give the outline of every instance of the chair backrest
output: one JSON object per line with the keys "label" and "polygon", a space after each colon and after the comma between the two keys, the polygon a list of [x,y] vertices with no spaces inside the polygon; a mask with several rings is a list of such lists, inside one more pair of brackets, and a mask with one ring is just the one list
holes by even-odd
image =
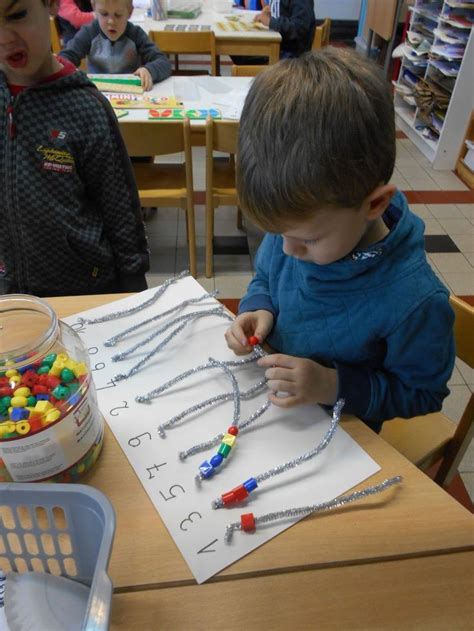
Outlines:
{"label": "chair backrest", "polygon": [[454,331],[456,343],[456,356],[466,363],[472,368],[474,367],[474,308],[464,301],[454,296],[450,296],[450,303],[455,313],[455,318]]}
{"label": "chair backrest", "polygon": [[151,156],[172,154],[184,151],[185,153],[191,150],[190,130],[189,119],[182,121],[166,121],[120,122],[120,129],[123,139],[126,145],[129,156]]}
{"label": "chair backrest", "polygon": [[213,31],[194,32],[168,31],[149,31],[149,38],[158,46],[161,51],[167,54],[209,54],[211,58],[211,75],[217,76],[217,62],[215,40],[215,36]]}
{"label": "chair backrest", "polygon": [[256,76],[269,67],[266,65],[232,65],[231,72],[232,76],[252,77]]}
{"label": "chair backrest", "polygon": [[331,18],[325,18],[322,24],[316,27],[315,29],[312,46],[312,50],[316,50],[324,47],[328,45],[330,40]]}
{"label": "chair backrest", "polygon": [[208,155],[212,155],[212,151],[219,151],[231,154],[235,154],[237,150],[238,133],[239,125],[239,121],[223,120],[215,120],[209,117],[206,123],[206,147]]}
{"label": "chair backrest", "polygon": [[56,18],[50,16],[50,22],[51,44],[51,49],[54,54],[57,54],[61,51],[62,47],[61,43],[59,27]]}

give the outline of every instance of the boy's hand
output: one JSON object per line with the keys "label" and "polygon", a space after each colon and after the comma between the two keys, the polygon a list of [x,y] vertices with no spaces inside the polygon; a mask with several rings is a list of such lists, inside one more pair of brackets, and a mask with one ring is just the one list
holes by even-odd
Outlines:
{"label": "boy's hand", "polygon": [[[265,375],[268,380],[268,387],[273,391],[268,398],[274,404],[283,408],[288,408],[298,405],[315,403],[332,405],[336,402],[338,388],[337,371],[323,366],[309,359],[301,358],[280,354],[272,354],[258,360],[258,365],[267,368]],[[285,398],[276,396],[277,392],[289,393]]]}
{"label": "boy's hand", "polygon": [[266,310],[258,310],[256,311],[243,313],[236,317],[231,326],[225,333],[225,337],[228,347],[237,355],[244,355],[250,353],[253,347],[248,340],[249,336],[258,338],[259,344],[263,342],[273,326],[273,314]]}
{"label": "boy's hand", "polygon": [[258,22],[268,27],[270,23],[271,16],[269,10],[266,10],[266,6],[263,11],[254,17],[254,22]]}
{"label": "boy's hand", "polygon": [[149,71],[143,67],[139,67],[134,73],[134,75],[139,76],[141,80],[142,88],[143,86],[144,91],[148,91],[152,89],[153,85],[152,77]]}

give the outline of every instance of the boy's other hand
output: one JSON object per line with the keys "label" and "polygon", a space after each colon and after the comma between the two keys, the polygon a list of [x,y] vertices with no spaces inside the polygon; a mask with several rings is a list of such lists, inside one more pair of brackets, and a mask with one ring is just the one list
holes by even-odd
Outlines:
{"label": "boy's other hand", "polygon": [[[279,407],[286,408],[306,404],[323,404],[332,405],[336,402],[338,388],[337,371],[323,366],[309,359],[296,357],[280,354],[270,354],[258,360],[258,365],[266,368],[265,375],[268,380],[268,387],[273,391],[268,397],[271,402]],[[284,392],[288,395],[284,397],[276,396],[276,392]]]}
{"label": "boy's other hand", "polygon": [[243,313],[236,317],[231,326],[225,333],[225,337],[228,347],[237,355],[244,355],[250,353],[253,348],[248,339],[250,337],[254,337],[258,338],[259,344],[263,342],[271,330],[273,325],[273,314],[266,310],[258,310],[256,311]]}
{"label": "boy's other hand", "polygon": [[148,91],[152,89],[153,85],[152,77],[149,71],[143,67],[139,67],[134,73],[134,75],[139,76],[141,80],[142,88],[143,86],[144,91]]}
{"label": "boy's other hand", "polygon": [[268,7],[265,7],[263,11],[254,17],[254,22],[258,22],[268,27],[270,23],[270,17],[271,19],[270,11],[265,9]]}

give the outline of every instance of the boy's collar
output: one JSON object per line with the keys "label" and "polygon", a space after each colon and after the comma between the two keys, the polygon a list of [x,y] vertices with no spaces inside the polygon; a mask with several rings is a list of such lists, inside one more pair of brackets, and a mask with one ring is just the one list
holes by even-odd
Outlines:
{"label": "boy's collar", "polygon": [[56,58],[61,65],[61,69],[42,79],[32,86],[25,86],[13,84],[7,82],[8,88],[12,96],[16,96],[29,87],[35,87],[53,82],[61,78],[76,72],[76,67],[68,60],[58,56]]}

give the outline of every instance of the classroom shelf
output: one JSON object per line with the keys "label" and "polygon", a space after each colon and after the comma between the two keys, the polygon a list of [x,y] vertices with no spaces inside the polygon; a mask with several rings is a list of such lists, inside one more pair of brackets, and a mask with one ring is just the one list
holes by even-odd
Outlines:
{"label": "classroom shelf", "polygon": [[[474,107],[474,45],[472,24],[474,20],[474,3],[460,3],[453,0],[417,0],[411,10],[409,31],[410,37],[395,88],[395,109],[398,125],[430,161],[435,169],[454,169],[465,129]],[[420,82],[438,92],[437,107],[431,112],[428,98],[425,102],[416,94],[415,85]],[[402,93],[404,86],[413,87],[413,95]],[[413,51],[419,48],[421,41],[423,54],[415,55]],[[417,97],[413,105],[413,100],[411,96]]]}

